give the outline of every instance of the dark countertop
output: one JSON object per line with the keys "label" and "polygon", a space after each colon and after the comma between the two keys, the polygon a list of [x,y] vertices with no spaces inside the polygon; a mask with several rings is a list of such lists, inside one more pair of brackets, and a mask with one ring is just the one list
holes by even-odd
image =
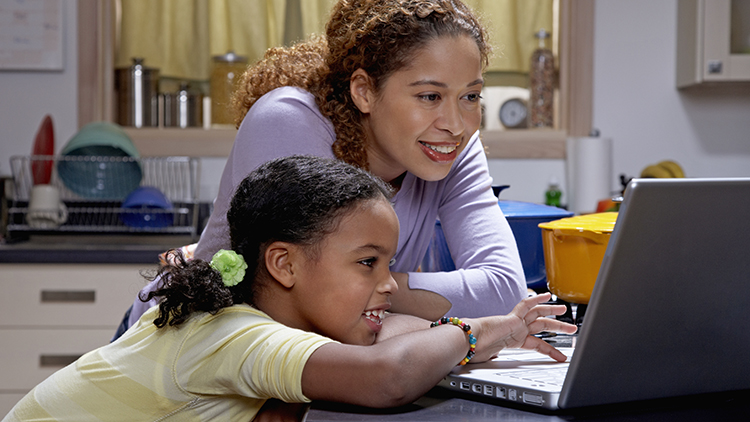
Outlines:
{"label": "dark countertop", "polygon": [[314,402],[307,416],[306,422],[334,421],[359,422],[423,421],[438,422],[468,421],[477,422],[499,421],[508,422],[516,421],[533,422],[590,421],[667,421],[672,422],[695,421],[725,421],[746,420],[750,414],[750,391],[730,392],[605,406],[568,410],[556,412],[544,412],[523,407],[493,404],[482,397],[470,396],[436,387],[412,404],[394,409],[372,409],[327,402]]}
{"label": "dark countertop", "polygon": [[196,242],[189,236],[129,235],[41,235],[32,236],[28,239],[7,244],[0,244],[0,263],[73,263],[96,264],[158,264],[158,255],[172,248],[176,248]]}

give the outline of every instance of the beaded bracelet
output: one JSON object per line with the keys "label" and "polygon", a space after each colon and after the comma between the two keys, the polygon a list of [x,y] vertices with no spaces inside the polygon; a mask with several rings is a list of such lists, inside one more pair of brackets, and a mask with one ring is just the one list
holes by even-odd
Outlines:
{"label": "beaded bracelet", "polygon": [[462,359],[459,363],[459,365],[464,365],[470,361],[475,354],[477,339],[473,334],[470,326],[462,321],[458,318],[454,317],[444,317],[439,320],[431,323],[430,327],[435,327],[446,324],[450,323],[459,327],[468,335],[470,345],[470,349],[465,358]]}

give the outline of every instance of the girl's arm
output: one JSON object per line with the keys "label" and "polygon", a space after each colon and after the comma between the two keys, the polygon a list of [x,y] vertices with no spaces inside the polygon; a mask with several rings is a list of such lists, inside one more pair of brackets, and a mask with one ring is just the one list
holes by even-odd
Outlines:
{"label": "girl's arm", "polygon": [[[432,388],[460,361],[465,357],[469,348],[467,336],[460,328],[449,324],[390,337],[371,346],[360,346],[340,344],[326,344],[315,351],[305,365],[302,378],[302,389],[306,397],[313,399],[336,401],[372,407],[390,407],[406,404],[416,399]],[[540,304],[549,299],[549,295],[541,295],[523,300],[509,315],[466,320],[478,340],[476,355],[471,361],[484,361],[502,349],[508,347],[520,347],[537,351],[560,361],[566,360],[564,355],[542,340],[530,335],[541,331],[575,332],[575,327],[545,316],[558,315],[565,311],[564,306]]]}
{"label": "girl's arm", "polygon": [[384,319],[381,331],[378,333],[375,341],[378,343],[394,337],[400,335],[429,328],[431,321],[414,316],[405,314],[387,313]]}

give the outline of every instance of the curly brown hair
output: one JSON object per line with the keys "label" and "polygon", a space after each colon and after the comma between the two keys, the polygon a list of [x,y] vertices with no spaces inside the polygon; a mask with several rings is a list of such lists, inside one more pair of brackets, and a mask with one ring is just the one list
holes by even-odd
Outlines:
{"label": "curly brown hair", "polygon": [[353,102],[349,90],[350,77],[358,69],[364,69],[370,78],[373,91],[377,92],[390,75],[406,66],[425,44],[438,37],[467,35],[476,41],[482,60],[482,65],[486,67],[491,51],[486,32],[476,15],[459,0],[340,0],[332,9],[331,16],[327,24],[325,37],[316,36],[289,48],[273,48],[268,50],[263,59],[246,71],[240,81],[240,88],[235,94],[234,103],[238,112],[236,122],[238,127],[251,106],[264,94],[282,86],[297,86],[312,93],[321,112],[332,121],[337,138],[332,148],[336,157],[350,164],[367,169],[366,136],[361,122],[362,114]]}

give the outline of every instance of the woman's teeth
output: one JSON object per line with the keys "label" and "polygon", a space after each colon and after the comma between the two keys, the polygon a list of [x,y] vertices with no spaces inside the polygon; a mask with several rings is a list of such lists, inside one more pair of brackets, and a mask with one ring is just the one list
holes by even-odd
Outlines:
{"label": "woman's teeth", "polygon": [[366,318],[378,324],[382,324],[382,320],[384,316],[385,311],[383,310],[369,310],[364,312],[365,318]]}
{"label": "woman's teeth", "polygon": [[419,142],[423,145],[439,153],[446,154],[453,153],[451,152],[455,151],[458,146],[459,145],[441,145],[439,146],[430,144],[423,142]]}

